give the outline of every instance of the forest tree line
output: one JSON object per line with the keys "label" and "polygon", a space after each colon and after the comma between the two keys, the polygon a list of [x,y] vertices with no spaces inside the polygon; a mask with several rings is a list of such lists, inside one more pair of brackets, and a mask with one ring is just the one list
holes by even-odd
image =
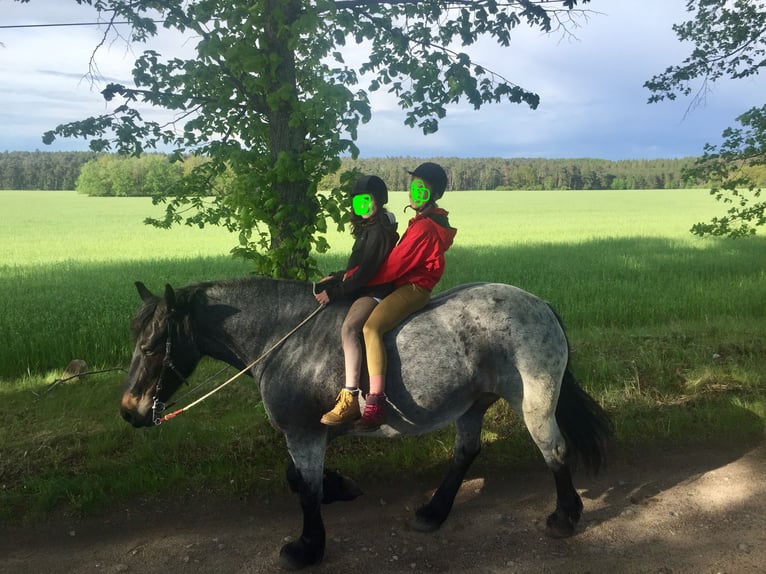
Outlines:
{"label": "forest tree line", "polygon": [[28,152],[15,151],[0,153],[0,189],[9,190],[74,190],[82,166],[99,156],[94,152]]}
{"label": "forest tree line", "polygon": [[[679,189],[705,186],[707,182],[684,180],[683,169],[693,163],[694,158],[645,160],[559,159],[525,158],[429,158],[444,166],[450,175],[450,190],[578,190],[625,189]],[[97,196],[151,196],[170,189],[185,173],[205,159],[191,158],[182,163],[171,164],[165,155],[146,154],[138,159],[90,152],[37,152],[0,152],[0,189],[33,190],[76,190],[81,193]],[[413,170],[423,159],[408,157],[398,158],[342,159],[342,170],[355,168],[364,174],[376,174],[385,180],[390,190],[405,190],[409,181],[408,170]],[[339,172],[324,179],[321,188],[328,189],[339,185]],[[766,181],[766,169],[762,165],[754,179],[763,185]],[[225,189],[225,182],[219,182],[220,188]]]}
{"label": "forest tree line", "polygon": [[[488,158],[434,158],[448,172],[450,179],[449,189],[458,191],[467,190],[587,190],[620,189],[673,189],[698,187],[700,182],[682,180],[682,170],[693,162],[695,158],[650,160],[628,160],[614,161],[598,159]],[[408,170],[413,170],[422,160],[415,158],[404,158],[362,159],[358,160],[344,159],[341,164],[346,170],[355,167],[365,174],[374,174],[380,176],[392,190],[406,190],[410,184]],[[338,184],[339,174],[326,179],[329,188]]]}

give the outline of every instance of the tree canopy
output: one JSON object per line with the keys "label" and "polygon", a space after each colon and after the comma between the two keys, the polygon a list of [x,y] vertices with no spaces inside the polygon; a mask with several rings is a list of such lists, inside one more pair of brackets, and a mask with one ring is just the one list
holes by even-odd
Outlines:
{"label": "tree canopy", "polygon": [[[710,84],[724,78],[742,79],[757,75],[766,65],[766,0],[687,0],[687,11],[693,14],[693,19],[672,26],[680,41],[690,42],[693,47],[691,54],[679,65],[671,66],[644,84],[653,93],[648,102],[656,102],[666,99],[675,99],[678,95],[693,96],[691,107],[703,103],[708,94]],[[729,205],[726,215],[692,226],[694,234],[737,237],[756,233],[757,228],[766,224],[766,202],[760,200],[761,186],[752,176],[754,167],[766,165],[766,104],[754,106],[736,118],[741,127],[729,127],[723,133],[724,142],[718,145],[705,144],[703,156],[688,170],[688,177],[711,182],[711,194]]]}
{"label": "tree canopy", "polygon": [[[317,189],[321,178],[340,169],[340,155],[357,156],[357,127],[372,117],[368,94],[382,89],[393,95],[404,112],[404,123],[427,134],[436,132],[449,104],[464,101],[478,108],[489,103],[519,103],[536,109],[540,97],[485,67],[464,51],[484,36],[508,47],[515,27],[524,25],[565,34],[586,12],[578,8],[590,0],[404,0],[385,2],[369,0],[74,0],[97,10],[105,23],[104,40],[112,34],[116,21],[131,23],[130,41],[139,44],[169,28],[180,31],[196,42],[194,57],[186,59],[147,49],[136,58],[132,86],[109,83],[102,94],[114,106],[109,113],[56,127],[43,138],[48,144],[58,137],[87,137],[92,151],[113,151],[135,155],[157,149],[172,149],[175,159],[190,153],[208,157],[157,201],[166,202],[165,218],[152,223],[165,227],[178,223],[223,225],[238,235],[239,243],[232,251],[253,260],[256,272],[274,276],[308,277],[316,270],[310,251],[328,248],[323,235],[328,217],[340,225],[346,215],[344,191],[356,175],[347,172],[336,189],[324,194]],[[173,112],[174,118],[165,124],[145,118],[140,110],[147,105]],[[210,196],[212,182],[228,169],[232,174],[226,193]],[[361,63],[351,66],[343,57],[353,45]]]}

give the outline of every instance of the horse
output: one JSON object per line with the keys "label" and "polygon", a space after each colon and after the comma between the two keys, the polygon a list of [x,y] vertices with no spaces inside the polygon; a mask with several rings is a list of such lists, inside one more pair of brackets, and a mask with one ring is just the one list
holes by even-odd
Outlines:
{"label": "horse", "polygon": [[[482,421],[487,408],[500,399],[506,400],[523,421],[553,475],[556,489],[556,507],[546,520],[547,533],[558,538],[573,535],[584,506],[572,483],[572,466],[578,461],[596,473],[603,462],[614,425],[605,411],[576,381],[570,370],[569,345],[560,317],[547,302],[515,286],[496,283],[472,283],[455,287],[434,296],[427,306],[386,335],[388,366],[386,393],[390,409],[384,424],[370,436],[391,437],[428,433],[455,422],[456,432],[453,457],[445,478],[427,503],[417,509],[412,527],[425,532],[437,530],[447,518],[464,476],[480,450]],[[209,356],[247,372],[257,383],[270,424],[283,433],[289,455],[286,481],[299,496],[304,525],[299,538],[284,545],[280,551],[280,565],[287,570],[319,564],[325,552],[325,533],[320,504],[353,499],[360,492],[354,483],[323,465],[328,442],[339,435],[353,433],[353,427],[339,429],[321,424],[319,419],[332,405],[344,379],[343,355],[338,333],[349,304],[333,303],[319,311],[309,282],[253,276],[192,284],[175,290],[168,284],[160,297],[139,282],[135,284],[142,302],[130,325],[135,345],[121,401],[121,416],[136,428],[157,425],[164,404],[192,373],[203,356]],[[264,349],[273,349],[260,363],[256,359]],[[305,323],[285,339],[286,331]],[[368,380],[362,380],[361,389],[367,390]]]}

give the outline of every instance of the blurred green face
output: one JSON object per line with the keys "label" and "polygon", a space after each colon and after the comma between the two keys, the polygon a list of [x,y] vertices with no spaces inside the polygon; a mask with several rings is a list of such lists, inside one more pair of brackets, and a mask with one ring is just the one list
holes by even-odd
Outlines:
{"label": "blurred green face", "polygon": [[411,202],[414,207],[420,207],[426,204],[430,198],[430,192],[423,179],[415,178],[411,181],[410,188],[410,196]]}
{"label": "blurred green face", "polygon": [[374,205],[372,196],[369,194],[362,194],[358,195],[355,195],[352,200],[352,204],[353,212],[358,216],[363,217],[371,215],[374,210]]}

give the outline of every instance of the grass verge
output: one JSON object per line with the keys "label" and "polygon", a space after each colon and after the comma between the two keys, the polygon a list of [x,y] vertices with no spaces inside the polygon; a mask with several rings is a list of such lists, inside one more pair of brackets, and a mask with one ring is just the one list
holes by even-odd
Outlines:
{"label": "grass verge", "polygon": [[[8,206],[6,191],[0,194],[0,285],[6,302],[0,308],[0,520],[37,521],[56,511],[86,515],[142,498],[163,499],[198,494],[244,497],[286,492],[284,439],[268,424],[255,387],[247,380],[231,386],[190,413],[156,429],[135,431],[117,416],[122,374],[111,372],[53,385],[71,358],[83,358],[95,369],[126,365],[131,352],[127,326],[138,301],[132,282],[140,279],[156,292],[167,282],[174,285],[245,274],[247,265],[224,256],[231,239],[216,233],[199,236],[146,230],[139,224],[148,202],[98,200],[62,194],[37,194],[31,211],[16,193]],[[554,193],[452,193],[444,202],[459,233],[439,289],[478,280],[513,283],[552,302],[568,325],[575,374],[615,418],[617,433],[614,457],[627,458],[656,449],[682,449],[689,445],[718,444],[739,448],[762,440],[766,413],[766,274],[762,265],[766,244],[761,237],[739,241],[699,240],[688,235],[689,224],[709,216],[707,193],[674,192]],[[327,464],[361,481],[387,480],[401,475],[428,477],[436,485],[451,455],[454,431],[447,429],[429,436],[388,441],[346,438],[331,444]],[[501,403],[488,412],[483,435],[485,450],[474,470],[507,472],[510,467],[544,464],[522,425]],[[349,237],[337,236],[336,250],[319,258],[325,271],[341,269],[348,252]],[[218,373],[220,365],[208,360],[192,378],[199,382]]]}

